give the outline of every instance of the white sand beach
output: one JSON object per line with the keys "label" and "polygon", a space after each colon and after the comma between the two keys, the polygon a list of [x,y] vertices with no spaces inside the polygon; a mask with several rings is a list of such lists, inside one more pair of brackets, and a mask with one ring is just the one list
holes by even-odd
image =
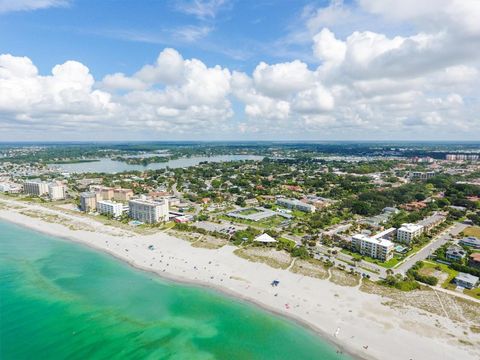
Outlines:
{"label": "white sand beach", "polygon": [[[393,306],[389,298],[364,292],[354,287],[341,286],[329,281],[301,275],[287,270],[276,269],[262,263],[251,262],[233,254],[236,247],[229,245],[216,249],[193,247],[190,242],[159,232],[153,235],[138,235],[131,231],[105,225],[90,218],[17,201],[0,199],[0,218],[36,230],[84,244],[112,255],[138,268],[156,273],[165,278],[210,287],[257,304],[269,310],[296,320],[320,333],[323,338],[335,344],[341,349],[360,358],[370,359],[429,360],[452,359],[473,360],[480,359],[480,333],[471,330],[472,325],[479,326],[479,320],[464,319],[460,321],[450,316],[442,316],[409,306]],[[52,215],[57,221],[49,222],[39,217],[27,216],[28,212],[40,212]],[[277,287],[270,286],[273,279],[280,281]],[[154,245],[154,250],[149,250],[150,245]]]}

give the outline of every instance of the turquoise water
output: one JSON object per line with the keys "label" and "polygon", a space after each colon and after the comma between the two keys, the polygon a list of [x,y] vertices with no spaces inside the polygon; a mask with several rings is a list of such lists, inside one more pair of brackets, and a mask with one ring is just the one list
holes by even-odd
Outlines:
{"label": "turquoise water", "polygon": [[345,355],[337,354],[334,348],[306,329],[282,318],[274,316],[251,305],[240,302],[210,290],[167,282],[144,272],[138,271],[108,256],[78,245],[35,232],[4,222],[0,223],[0,359],[189,359],[347,359]]}
{"label": "turquoise water", "polygon": [[254,155],[218,155],[214,156],[194,157],[169,160],[168,162],[154,163],[143,165],[134,165],[119,161],[112,160],[108,158],[104,158],[94,162],[75,163],[65,164],[49,164],[50,167],[59,169],[63,172],[78,173],[95,172],[116,173],[126,171],[139,171],[163,169],[168,167],[171,168],[183,168],[197,165],[201,162],[222,162],[244,160],[261,160],[265,157]]}

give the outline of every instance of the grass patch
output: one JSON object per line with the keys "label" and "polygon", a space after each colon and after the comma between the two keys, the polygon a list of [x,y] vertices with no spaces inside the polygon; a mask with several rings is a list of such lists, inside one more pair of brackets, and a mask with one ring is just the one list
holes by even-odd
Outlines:
{"label": "grass patch", "polygon": [[318,260],[313,259],[305,260],[298,259],[295,263],[290,270],[292,272],[303,275],[320,279],[328,279],[328,271],[322,262]]}
{"label": "grass patch", "polygon": [[480,226],[470,226],[463,230],[463,234],[466,236],[471,236],[475,237],[480,238]]}
{"label": "grass patch", "polygon": [[267,248],[255,248],[251,247],[253,248],[237,249],[233,253],[238,256],[253,262],[261,262],[266,264],[274,268],[286,269],[290,264],[292,260],[291,255],[284,251],[277,251],[273,249]]}
{"label": "grass patch", "polygon": [[441,271],[447,274],[448,276],[443,282],[441,286],[444,288],[449,288],[452,284],[454,289],[457,287],[451,283],[454,278],[458,275],[458,271],[449,268],[446,264],[442,264],[428,261],[424,261],[423,264],[422,270],[427,271],[431,271],[432,273],[435,271]]}
{"label": "grass patch", "polygon": [[380,261],[380,260],[356,253],[346,249],[342,249],[341,252],[347,254],[351,256],[358,261],[361,260],[375,264],[388,269],[393,267],[399,263],[402,259],[395,256],[391,259],[385,262]]}
{"label": "grass patch", "polygon": [[328,280],[338,285],[345,286],[354,287],[359,285],[360,280],[360,276],[351,274],[349,273],[336,268],[330,268],[331,276]]}
{"label": "grass patch", "polygon": [[476,299],[479,299],[480,301],[480,288],[478,287],[476,288],[467,290],[464,290],[464,294],[468,295]]}

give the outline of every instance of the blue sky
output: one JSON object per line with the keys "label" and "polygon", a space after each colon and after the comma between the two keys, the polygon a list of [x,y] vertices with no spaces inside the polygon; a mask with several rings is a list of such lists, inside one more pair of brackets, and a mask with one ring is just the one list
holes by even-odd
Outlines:
{"label": "blue sky", "polygon": [[427,139],[478,140],[479,115],[480,2],[473,0],[353,0],[349,1],[267,0],[263,1],[235,0],[134,1],[126,0],[0,0],[0,140],[42,140],[94,138],[100,140],[145,139],[176,140],[219,139],[286,140],[418,140]]}
{"label": "blue sky", "polygon": [[[54,65],[70,59],[87,64],[95,77],[102,77],[113,71],[134,72],[146,63],[153,62],[164,47],[174,47],[186,58],[197,57],[210,66],[218,64],[232,68],[251,72],[260,61],[277,62],[290,60],[286,49],[272,48],[271,44],[286,36],[295,25],[305,6],[315,4],[328,4],[328,0],[315,2],[296,0],[232,1],[218,6],[214,16],[207,14],[203,16],[187,13],[189,2],[163,1],[107,0],[103,1],[75,0],[62,6],[32,11],[16,11],[1,15],[0,29],[1,51],[30,57],[43,74],[49,71]],[[296,51],[303,51],[309,56],[310,44],[294,47]]]}

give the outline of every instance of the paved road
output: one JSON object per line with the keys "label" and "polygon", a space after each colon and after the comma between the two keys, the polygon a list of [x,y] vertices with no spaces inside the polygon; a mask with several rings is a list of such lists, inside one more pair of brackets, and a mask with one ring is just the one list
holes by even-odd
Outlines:
{"label": "paved road", "polygon": [[426,258],[451,239],[452,235],[454,236],[458,234],[465,229],[468,225],[461,223],[456,223],[448,228],[418,252],[409,257],[395,269],[395,272],[405,274],[407,270],[411,267],[418,261],[426,259]]}

